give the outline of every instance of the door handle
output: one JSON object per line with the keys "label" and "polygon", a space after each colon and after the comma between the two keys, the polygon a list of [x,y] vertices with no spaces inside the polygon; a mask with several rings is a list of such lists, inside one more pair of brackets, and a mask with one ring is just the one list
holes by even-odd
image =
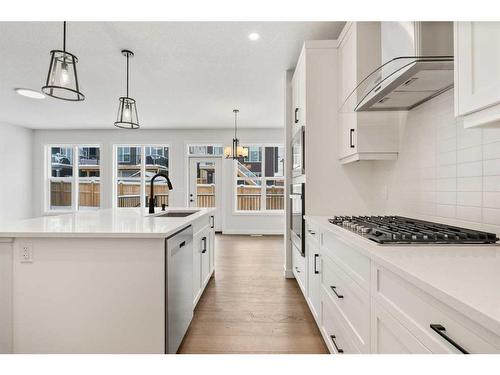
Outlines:
{"label": "door handle", "polygon": [[204,253],[206,253],[207,249],[207,237],[203,237],[202,240],[202,246],[203,250],[201,251],[202,255]]}
{"label": "door handle", "polygon": [[319,274],[319,271],[317,269],[317,260],[319,256],[319,254],[314,254],[314,272],[315,274]]}
{"label": "door handle", "polygon": [[345,297],[344,296],[337,293],[336,288],[336,286],[330,286],[330,287],[334,293],[337,297],[337,298],[341,299]]}
{"label": "door handle", "polygon": [[353,143],[353,136],[355,129],[350,129],[350,133],[349,137],[351,138],[349,138],[350,144],[350,148],[355,148],[355,145]]}
{"label": "door handle", "polygon": [[339,348],[335,340],[336,338],[336,336],[334,335],[330,335],[330,337],[334,346],[338,353],[342,354],[343,353],[344,353],[343,349]]}
{"label": "door handle", "polygon": [[445,327],[440,324],[430,324],[430,328],[443,338],[449,343],[463,354],[470,354],[470,353],[446,334],[446,330]]}

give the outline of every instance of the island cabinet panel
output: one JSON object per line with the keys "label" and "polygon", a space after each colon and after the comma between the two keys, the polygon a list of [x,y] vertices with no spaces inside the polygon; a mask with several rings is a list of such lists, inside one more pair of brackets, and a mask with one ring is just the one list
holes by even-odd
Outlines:
{"label": "island cabinet panel", "polygon": [[[13,280],[13,353],[164,353],[165,339],[165,252],[163,239],[103,238],[17,238],[14,243]],[[21,256],[22,248],[27,242],[32,246],[32,262],[22,262]]]}
{"label": "island cabinet panel", "polygon": [[13,238],[0,238],[0,354],[7,354],[12,353],[12,265],[13,255],[12,246]]}
{"label": "island cabinet panel", "polygon": [[204,224],[209,224],[202,227],[197,226],[198,231],[194,234],[193,247],[193,308],[196,306],[201,296],[213,273],[214,269],[215,236],[214,228],[211,226],[212,220],[206,221],[208,222],[203,221]]}

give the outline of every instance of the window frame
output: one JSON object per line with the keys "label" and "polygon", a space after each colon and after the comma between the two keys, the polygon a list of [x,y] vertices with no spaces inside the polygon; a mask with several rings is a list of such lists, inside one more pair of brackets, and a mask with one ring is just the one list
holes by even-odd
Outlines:
{"label": "window frame", "polygon": [[170,144],[156,143],[139,143],[137,144],[113,144],[112,169],[112,207],[115,209],[122,209],[133,208],[131,207],[118,207],[118,200],[117,186],[118,180],[118,148],[120,147],[135,148],[140,148],[141,152],[141,164],[140,171],[141,175],[140,194],[140,206],[135,208],[143,209],[147,208],[145,203],[146,193],[146,147],[155,148],[168,148],[168,168],[169,178],[171,178],[171,157],[172,153]]}
{"label": "window frame", "polygon": [[[265,176],[265,161],[266,157],[265,152],[265,147],[281,147],[285,152],[285,145],[278,143],[246,143],[241,145],[244,147],[261,147],[261,177],[237,177],[237,160],[231,160],[232,164],[232,214],[235,215],[282,215],[285,210],[270,210],[266,209],[267,205],[266,203],[267,183],[268,180],[275,181],[283,180],[283,186],[285,187],[286,181],[285,175],[276,177],[269,177]],[[238,180],[250,181],[255,180],[261,181],[261,185],[260,210],[238,210],[237,185]],[[285,188],[283,193],[285,194]]]}
{"label": "window frame", "polygon": [[[100,206],[94,209],[101,209],[103,204],[102,193],[103,189],[102,188],[102,144],[92,143],[84,143],[80,144],[70,143],[52,143],[50,144],[45,144],[45,148],[44,153],[45,157],[44,190],[44,206],[43,211],[44,215],[55,215],[63,213],[73,213],[83,211],[90,211],[93,209],[83,210],[80,209],[79,200],[79,183],[80,179],[79,172],[79,148],[99,148],[99,176],[100,182],[99,186],[100,200]],[[73,153],[72,170],[72,177],[52,177],[52,158],[51,149],[53,148],[71,148]],[[71,206],[66,209],[51,209],[51,181],[70,181],[72,185],[71,192]]]}

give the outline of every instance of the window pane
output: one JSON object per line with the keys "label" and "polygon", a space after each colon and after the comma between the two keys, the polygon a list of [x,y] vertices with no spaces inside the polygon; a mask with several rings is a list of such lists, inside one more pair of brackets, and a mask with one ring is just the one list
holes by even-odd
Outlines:
{"label": "window pane", "polygon": [[[155,174],[160,173],[168,174],[168,147],[146,146],[145,151],[146,175],[145,174],[146,188],[146,199],[145,206],[149,206],[150,183],[151,179]],[[154,194],[156,198],[156,207],[161,207],[163,203],[168,206],[168,187],[165,178],[160,177],[155,180],[154,187]]]}
{"label": "window pane", "polygon": [[51,147],[51,177],[73,177],[73,151],[72,147]]}
{"label": "window pane", "polygon": [[78,166],[79,172],[79,208],[96,208],[100,207],[100,151],[99,147],[79,147],[79,162]]}
{"label": "window pane", "polygon": [[117,207],[140,207],[141,167],[141,147],[117,147]]}
{"label": "window pane", "polygon": [[72,182],[60,179],[50,180],[50,209],[52,210],[65,209],[63,210],[71,209],[72,205]]}
{"label": "window pane", "polygon": [[265,177],[284,177],[284,147],[280,146],[274,147],[265,147]]}
{"label": "window pane", "polygon": [[280,179],[281,180],[266,180],[266,210],[284,210],[284,180]]}
{"label": "window pane", "polygon": [[237,185],[236,189],[237,193],[237,205],[236,203],[237,210],[246,211],[256,211],[261,210],[261,191],[262,193],[261,181],[256,179],[248,180],[241,180],[237,180]]}
{"label": "window pane", "polygon": [[248,149],[248,156],[242,159],[242,161],[238,160],[237,163],[238,168],[237,171],[237,177],[246,177],[253,178],[262,176],[262,154],[261,147],[250,146],[242,146]]}
{"label": "window pane", "polygon": [[197,189],[196,193],[197,199],[197,207],[216,207],[215,174],[215,162],[196,162],[197,174]]}
{"label": "window pane", "polygon": [[189,155],[202,155],[200,156],[210,155],[221,156],[223,153],[223,148],[222,146],[202,145],[191,145],[193,146],[189,146],[189,150],[188,151]]}

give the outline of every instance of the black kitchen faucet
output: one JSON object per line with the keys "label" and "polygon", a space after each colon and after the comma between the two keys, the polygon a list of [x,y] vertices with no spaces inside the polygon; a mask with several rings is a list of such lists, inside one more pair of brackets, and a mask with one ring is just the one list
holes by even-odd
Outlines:
{"label": "black kitchen faucet", "polygon": [[154,180],[158,177],[163,177],[167,180],[168,189],[171,190],[173,189],[171,182],[167,174],[162,173],[158,173],[152,177],[150,183],[150,187],[149,204],[149,213],[152,214],[154,213],[155,204],[154,189]]}

